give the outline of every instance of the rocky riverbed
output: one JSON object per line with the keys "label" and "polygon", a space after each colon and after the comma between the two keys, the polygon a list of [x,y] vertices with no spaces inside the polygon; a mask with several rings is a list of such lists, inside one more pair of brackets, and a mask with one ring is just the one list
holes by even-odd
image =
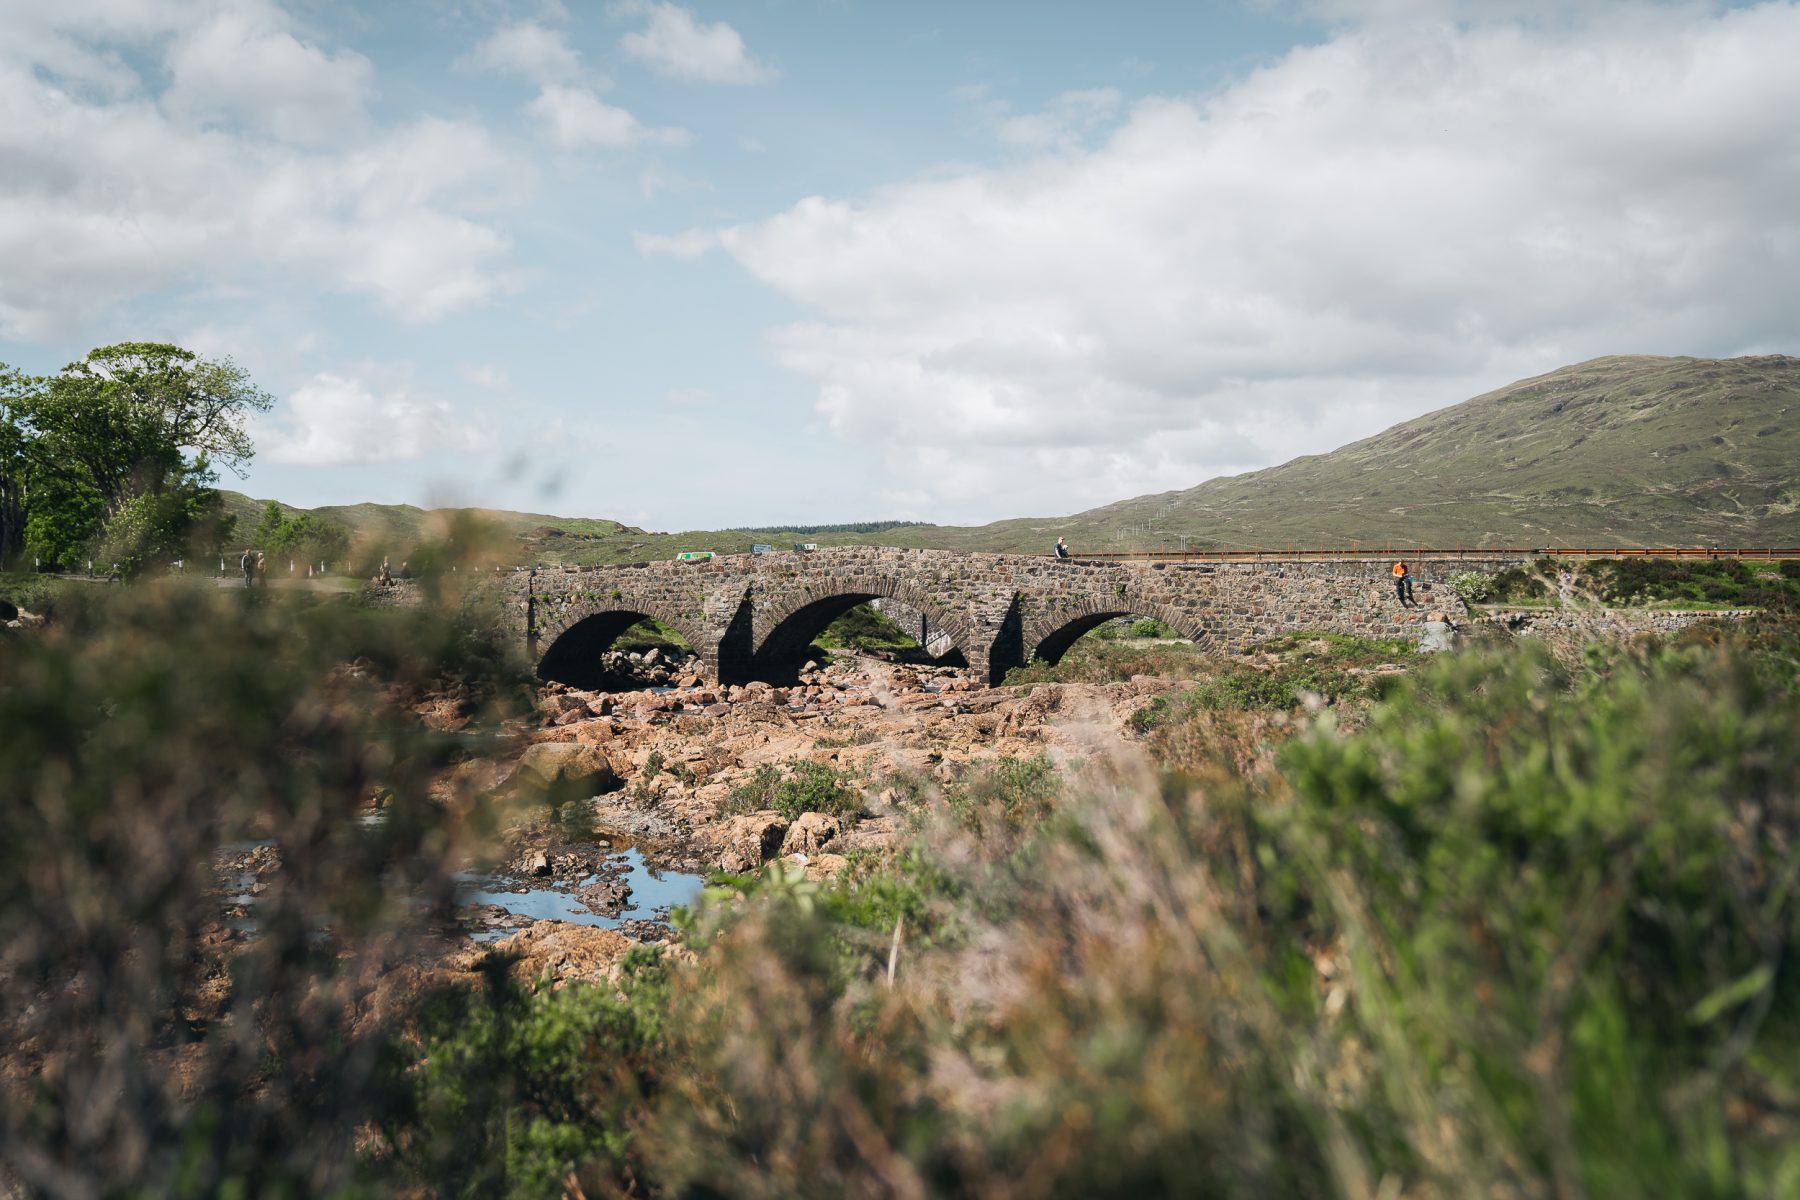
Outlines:
{"label": "rocky riverbed", "polygon": [[[494,752],[458,764],[450,781],[492,796],[505,817],[496,841],[458,874],[457,938],[445,946],[449,968],[495,945],[522,955],[520,970],[559,979],[605,977],[632,944],[678,941],[669,910],[693,902],[710,872],[745,873],[780,859],[812,878],[828,878],[848,868],[855,857],[884,855],[906,837],[909,804],[919,791],[951,782],[984,760],[1006,757],[1090,758],[1123,744],[1128,716],[1184,682],[1147,677],[1116,683],[984,687],[956,668],[901,666],[877,658],[848,657],[828,665],[808,664],[791,687],[707,685],[691,661],[633,663],[641,671],[662,673],[668,682],[613,693],[545,685],[532,720],[494,736]],[[217,862],[217,892],[225,925],[240,937],[253,932],[263,879],[280,866],[277,847],[247,844],[222,853]],[[826,769],[842,802],[833,812],[775,810],[755,786],[805,769],[805,763]]]}
{"label": "rocky riverbed", "polygon": [[[493,748],[458,764],[445,790],[494,796],[506,817],[497,837],[461,874],[457,924],[466,947],[498,941],[521,952],[551,936],[558,947],[589,936],[562,927],[585,929],[611,949],[595,961],[616,962],[620,945],[678,940],[669,911],[695,901],[709,872],[750,873],[778,860],[814,879],[832,878],[862,858],[886,855],[905,839],[921,793],[954,783],[987,759],[1046,757],[1054,763],[1109,757],[1133,739],[1129,718],[1162,696],[1187,690],[1193,681],[1141,675],[1121,682],[986,687],[964,670],[845,655],[828,664],[808,663],[791,685],[715,685],[701,678],[698,661],[654,652],[607,656],[606,673],[622,690],[585,690],[552,683],[541,687],[533,716],[483,740]],[[221,862],[219,892],[226,921],[240,928],[253,924],[256,892],[273,850],[249,847]],[[832,802],[813,809],[805,792],[779,800],[776,784],[808,774],[828,782]],[[428,723],[454,726],[456,703],[443,697],[418,709]],[[1404,665],[1347,668],[1347,674],[1400,672]],[[1244,665],[1275,667],[1275,655],[1243,658]]]}
{"label": "rocky riverbed", "polygon": [[[530,745],[517,761],[485,764],[492,772],[530,771],[546,745],[591,783],[593,823],[639,841],[650,860],[693,872],[753,870],[776,858],[789,859],[815,877],[843,869],[852,851],[880,852],[894,846],[905,830],[902,800],[920,785],[949,783],[973,763],[997,757],[1088,756],[1123,739],[1126,718],[1154,697],[1184,686],[1181,682],[1143,677],[1128,682],[987,688],[957,669],[902,666],[871,658],[850,658],[825,667],[810,663],[794,685],[711,686],[699,679],[691,664],[673,675],[670,688],[607,694],[547,685],[540,699],[540,728],[527,735]],[[827,768],[862,799],[853,812],[780,813],[745,800],[760,771],[790,772],[806,762]]]}

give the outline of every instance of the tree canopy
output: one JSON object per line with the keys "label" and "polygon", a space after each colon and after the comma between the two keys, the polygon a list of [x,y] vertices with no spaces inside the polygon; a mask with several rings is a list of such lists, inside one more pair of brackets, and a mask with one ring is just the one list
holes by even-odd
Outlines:
{"label": "tree canopy", "polygon": [[30,376],[0,364],[0,561],[26,552],[47,563],[71,568],[87,557],[131,572],[160,556],[182,556],[197,540],[215,544],[227,525],[213,484],[217,464],[241,475],[254,453],[247,425],[253,414],[268,411],[274,401],[231,359],[211,360],[169,343],[130,342],[96,349],[52,376]]}
{"label": "tree canopy", "polygon": [[249,539],[251,545],[273,557],[297,558],[309,562],[320,559],[343,561],[349,554],[349,532],[341,524],[307,513],[286,515],[279,502],[271,500],[266,503],[260,523]]}

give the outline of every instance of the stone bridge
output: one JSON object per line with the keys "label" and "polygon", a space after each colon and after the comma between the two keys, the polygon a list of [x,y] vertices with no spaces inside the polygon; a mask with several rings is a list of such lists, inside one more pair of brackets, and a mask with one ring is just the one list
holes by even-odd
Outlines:
{"label": "stone bridge", "polygon": [[858,604],[878,599],[906,621],[911,636],[993,682],[1036,657],[1056,662],[1082,634],[1117,616],[1154,617],[1201,644],[1232,651],[1283,632],[1317,630],[1385,637],[1411,636],[1425,610],[1461,604],[1441,581],[1450,571],[1503,569],[1522,560],[1412,560],[1420,609],[1398,607],[1386,560],[1217,563],[1058,561],[1052,557],[859,546],[611,567],[537,569],[512,573],[504,584],[520,630],[543,678],[575,681],[593,672],[600,654],[627,628],[648,616],[679,632],[697,652],[708,675],[719,682],[790,679],[809,656],[809,646],[831,621]]}

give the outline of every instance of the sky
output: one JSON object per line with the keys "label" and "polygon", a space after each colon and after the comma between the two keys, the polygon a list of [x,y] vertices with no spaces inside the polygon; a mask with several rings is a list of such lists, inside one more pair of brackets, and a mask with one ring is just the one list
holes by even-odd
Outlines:
{"label": "sky", "polygon": [[168,341],[241,364],[274,398],[248,476],[222,485],[303,506],[371,501],[503,507],[671,529],[903,518],[958,523],[1064,513],[1314,454],[1524,377],[1604,354],[1800,354],[1800,1],[1744,4],[1518,0],[1244,0],[1188,3],[814,0],[0,0],[0,362],[42,374],[120,340]]}

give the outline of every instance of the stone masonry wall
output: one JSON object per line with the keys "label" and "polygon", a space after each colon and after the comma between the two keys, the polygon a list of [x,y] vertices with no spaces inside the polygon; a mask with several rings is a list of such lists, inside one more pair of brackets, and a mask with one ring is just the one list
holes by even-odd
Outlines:
{"label": "stone masonry wall", "polygon": [[1419,608],[1403,609],[1395,601],[1388,560],[1231,563],[1143,563],[845,546],[815,552],[723,557],[696,563],[663,562],[630,566],[517,572],[506,583],[521,634],[537,656],[557,648],[599,651],[586,643],[609,640],[642,613],[673,627],[694,646],[712,677],[734,680],[783,671],[827,623],[858,602],[879,597],[895,602],[949,638],[976,671],[992,679],[1038,654],[1055,660],[1080,633],[1115,615],[1153,616],[1197,640],[1230,650],[1288,630],[1312,629],[1392,637],[1412,635],[1422,614],[1437,607],[1460,613],[1461,603],[1440,580],[1451,571],[1501,569],[1515,560],[1412,561]]}

